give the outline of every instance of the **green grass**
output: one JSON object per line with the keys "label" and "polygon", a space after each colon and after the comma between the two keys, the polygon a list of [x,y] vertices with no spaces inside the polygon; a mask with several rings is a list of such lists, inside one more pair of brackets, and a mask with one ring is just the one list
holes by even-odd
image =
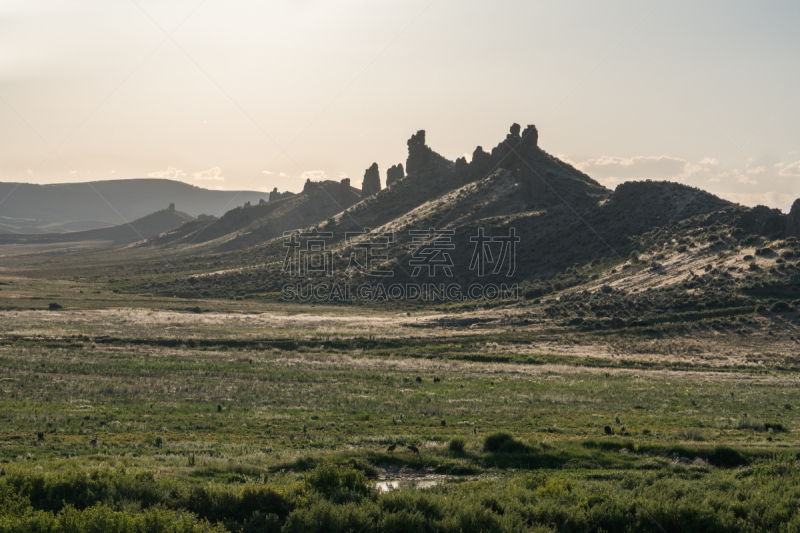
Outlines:
{"label": "green grass", "polygon": [[[534,330],[497,329],[444,331],[334,321],[349,316],[339,308],[317,308],[319,320],[265,328],[257,319],[281,309],[250,301],[224,302],[224,315],[176,313],[161,299],[158,308],[128,306],[116,311],[108,301],[57,313],[6,310],[0,338],[0,451],[1,531],[90,531],[106,523],[121,531],[331,531],[772,531],[783,523],[789,532],[797,519],[800,396],[788,333],[766,342],[733,334],[730,327],[710,327],[718,313],[700,314],[706,331],[662,324],[655,333],[635,328],[587,332],[548,325]],[[434,480],[437,486],[377,492],[378,479]],[[777,324],[795,316],[747,315],[742,324]],[[288,308],[281,321],[306,309]],[[390,320],[396,312],[375,312],[374,316]]]}

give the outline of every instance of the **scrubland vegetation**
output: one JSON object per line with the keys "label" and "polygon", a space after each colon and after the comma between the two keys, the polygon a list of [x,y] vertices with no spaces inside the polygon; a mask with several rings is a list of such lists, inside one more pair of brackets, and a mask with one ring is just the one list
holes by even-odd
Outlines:
{"label": "scrubland vegetation", "polygon": [[[313,317],[304,318],[311,326],[269,330],[272,315],[231,314],[223,321],[209,313],[144,311],[4,311],[5,330],[0,347],[1,432],[0,437],[0,531],[453,531],[794,531],[800,524],[798,513],[800,394],[790,361],[793,332],[777,326],[795,320],[795,311],[746,313],[747,322],[776,331],[767,345],[713,326],[714,317],[700,319],[690,340],[680,325],[666,326],[657,334],[571,330],[438,332],[409,327],[392,314],[377,313],[380,325],[350,317],[320,335]],[[147,315],[166,312],[174,329],[147,330]],[[681,360],[674,364],[648,358],[659,346]],[[719,361],[699,356],[713,346],[725,346],[728,353]],[[342,317],[336,309],[319,308],[317,318]],[[268,330],[254,327],[259,316]],[[388,492],[386,482],[400,484]]]}

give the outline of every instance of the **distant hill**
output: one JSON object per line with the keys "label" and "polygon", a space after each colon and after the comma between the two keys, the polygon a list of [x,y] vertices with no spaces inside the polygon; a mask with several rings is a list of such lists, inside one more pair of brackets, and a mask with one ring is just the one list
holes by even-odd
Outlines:
{"label": "distant hill", "polygon": [[207,214],[216,216],[248,202],[258,204],[260,200],[268,200],[270,194],[253,191],[214,191],[167,179],[129,179],[63,184],[41,185],[13,183],[0,183],[0,199],[6,198],[0,205],[0,233],[36,234],[86,230],[112,226],[135,220],[162,209],[172,203],[181,211],[193,216]]}
{"label": "distant hill", "polygon": [[19,245],[34,245],[77,243],[92,243],[97,246],[122,245],[133,243],[171,230],[187,222],[192,222],[195,218],[184,212],[169,208],[153,213],[125,224],[104,228],[55,234],[21,235],[0,235],[0,245],[14,244]]}

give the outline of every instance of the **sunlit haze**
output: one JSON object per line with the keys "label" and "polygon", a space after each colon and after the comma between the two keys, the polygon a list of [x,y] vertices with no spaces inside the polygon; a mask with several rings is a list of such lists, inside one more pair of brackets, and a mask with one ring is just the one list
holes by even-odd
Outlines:
{"label": "sunlit haze", "polygon": [[785,211],[800,194],[800,72],[798,68],[800,5],[793,2],[533,2],[523,1],[481,2],[469,0],[343,1],[57,1],[5,0],[0,7],[0,181],[47,183],[149,177],[173,178],[205,188],[298,191],[306,179],[350,177],[357,187],[367,167],[377,161],[384,181],[387,167],[405,160],[409,135],[425,128],[428,145],[450,160],[499,143],[512,123],[537,124],[541,148],[566,160],[608,187],[633,179],[668,179],[695,186],[747,205],[765,204]]}

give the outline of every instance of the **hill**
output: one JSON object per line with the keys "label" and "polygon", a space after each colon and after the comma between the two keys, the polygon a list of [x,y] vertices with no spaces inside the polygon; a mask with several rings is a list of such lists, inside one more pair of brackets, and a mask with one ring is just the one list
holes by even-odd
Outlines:
{"label": "hill", "polygon": [[[186,296],[276,298],[287,283],[349,284],[444,283],[465,286],[473,283],[517,285],[529,302],[545,316],[583,318],[580,310],[554,302],[599,294],[598,317],[634,317],[686,309],[693,311],[741,306],[766,294],[795,293],[795,267],[790,262],[800,230],[800,200],[788,215],[762,206],[751,208],[728,202],[700,189],[669,182],[634,181],[621,184],[613,191],[539,147],[536,127],[512,125],[509,135],[488,152],[477,146],[471,160],[448,161],[426,145],[422,130],[408,140],[408,160],[389,169],[389,186],[382,189],[376,164],[367,169],[368,188],[360,194],[347,183],[308,182],[302,194],[284,194],[268,204],[248,205],[231,210],[218,219],[194,220],[148,239],[147,245],[121,249],[113,256],[61,254],[58,265],[74,273],[122,262],[128,279],[114,282],[115,290]],[[329,232],[323,247],[331,266],[328,272],[306,272],[298,279],[283,269],[287,252],[285,232],[310,232],[315,230]],[[420,255],[414,239],[432,227],[435,231],[431,244],[446,253],[448,268],[418,269]],[[372,276],[356,263],[365,264],[364,249],[370,242],[387,237],[370,263],[381,274]],[[478,275],[476,260],[488,248],[486,273]],[[659,291],[657,296],[642,299],[628,296],[641,290]],[[502,248],[503,236],[517,239],[513,253]],[[476,247],[481,232],[490,238],[483,249]],[[164,258],[169,257],[170,271],[161,269]],[[29,260],[20,260],[17,265],[35,265]],[[156,247],[158,258],[147,251]]]}
{"label": "hill", "polygon": [[[464,285],[476,281],[474,239],[481,228],[488,236],[508,236],[512,230],[518,239],[514,268],[495,274],[493,270],[482,281],[522,284],[531,295],[543,295],[592,282],[592,276],[627,264],[631,257],[660,257],[665,249],[676,250],[686,242],[715,242],[723,236],[729,244],[738,238],[763,239],[785,238],[797,233],[800,205],[789,216],[763,207],[748,208],[721,199],[705,191],[676,183],[643,181],[622,183],[613,192],[568,164],[553,157],[538,146],[538,133],[532,125],[523,132],[515,124],[507,137],[488,153],[478,146],[471,160],[448,161],[425,145],[423,131],[409,139],[408,175],[391,180],[391,185],[332,215],[338,206],[331,201],[324,210],[299,211],[322,201],[307,193],[266,206],[238,209],[226,215],[228,223],[209,227],[208,242],[214,276],[195,276],[203,273],[188,255],[184,261],[191,274],[148,286],[163,286],[168,293],[190,294],[199,290],[208,295],[246,294],[279,291],[285,283],[294,281],[282,268],[286,252],[283,232],[296,229],[309,231],[314,227],[333,234],[326,242],[336,280],[351,283],[447,281]],[[412,231],[430,229],[449,232],[450,275],[443,279],[441,270],[430,278],[424,270],[415,274],[412,262],[414,253]],[[382,280],[349,268],[353,245],[390,232],[394,241],[385,245],[378,270],[393,272],[389,278]],[[345,234],[370,228],[374,236],[366,235],[347,242]],[[316,274],[305,277],[310,282],[322,277]]]}
{"label": "hill", "polygon": [[0,183],[0,198],[7,198],[0,205],[0,233],[16,233],[27,234],[77,231],[112,226],[140,218],[157,211],[172,202],[184,212],[192,216],[203,214],[218,215],[236,206],[268,199],[269,194],[253,191],[214,191],[167,179],[132,179],[63,184],[41,185],[18,183]]}
{"label": "hill", "polygon": [[174,231],[151,239],[147,245],[166,245],[175,246],[208,244],[202,248],[207,252],[231,251],[246,248],[282,236],[284,231],[306,227],[332,216],[360,200],[359,191],[350,186],[350,180],[346,178],[338,182],[331,181],[315,182],[307,181],[303,191],[299,194],[273,192],[275,199],[269,202],[254,205],[246,204],[226,212],[222,217],[201,220],[181,226]]}
{"label": "hill", "polygon": [[0,235],[0,245],[42,245],[76,243],[93,246],[105,246],[124,245],[143,240],[170,230],[195,219],[191,215],[174,209],[174,205],[170,205],[169,209],[164,209],[127,223],[105,228],[61,233],[30,235]]}

